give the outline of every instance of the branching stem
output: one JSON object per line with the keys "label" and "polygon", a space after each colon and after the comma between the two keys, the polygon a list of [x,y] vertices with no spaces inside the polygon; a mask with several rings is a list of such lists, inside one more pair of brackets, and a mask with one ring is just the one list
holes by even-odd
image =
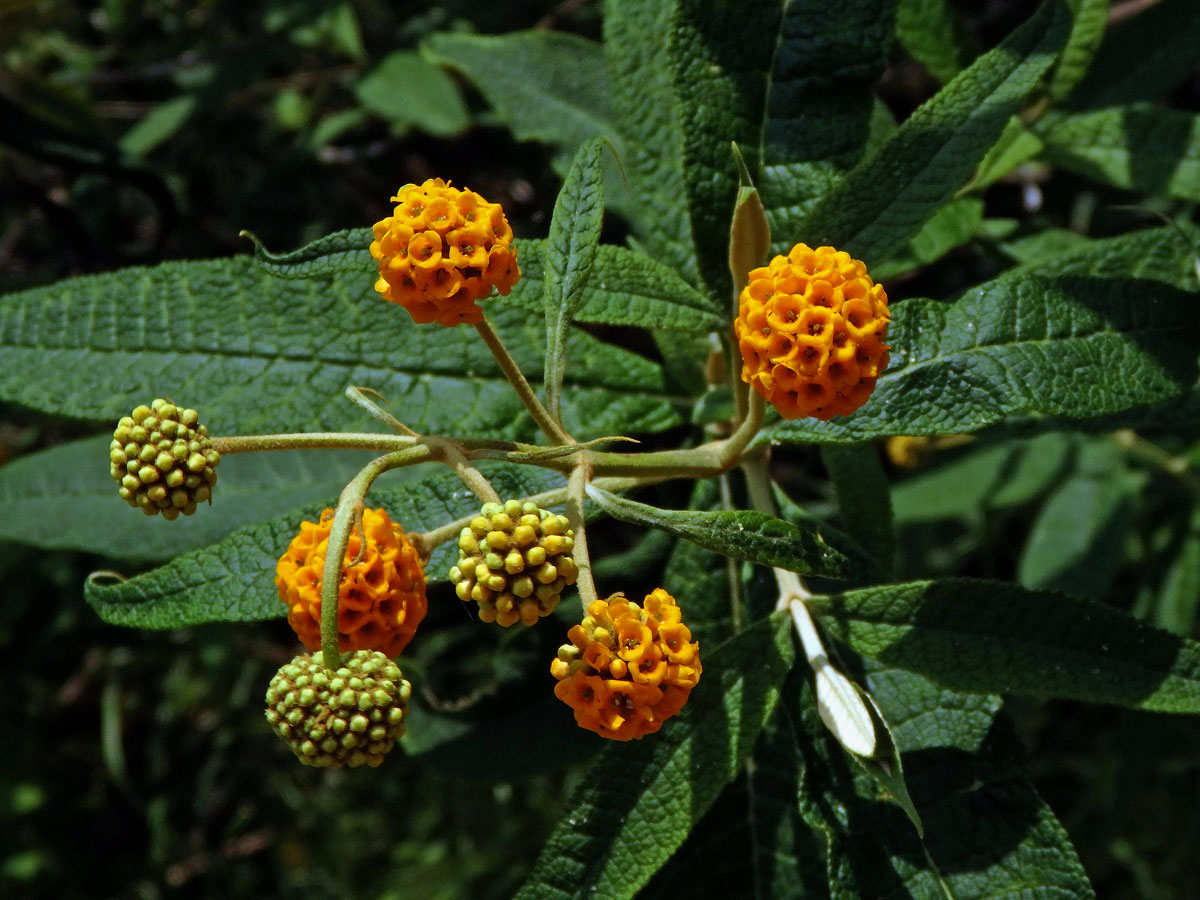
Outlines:
{"label": "branching stem", "polygon": [[488,320],[485,318],[475,327],[523,403],[545,435],[555,444],[570,444],[572,440],[544,406],[534,391],[517,364]]}
{"label": "branching stem", "polygon": [[428,460],[431,452],[427,446],[416,446],[390,453],[372,460],[348,483],[341,493],[330,530],[322,574],[321,593],[321,642],[324,665],[331,670],[339,667],[340,661],[338,617],[341,579],[346,552],[352,530],[357,526],[360,532],[360,538],[365,548],[366,535],[362,533],[361,520],[365,496],[374,480],[386,470]]}
{"label": "branching stem", "polygon": [[589,475],[586,458],[582,458],[571,472],[568,480],[567,495],[567,517],[574,534],[574,546],[572,555],[578,571],[576,587],[579,593],[585,616],[589,605],[598,598],[593,576],[587,542],[584,509],[585,490]]}

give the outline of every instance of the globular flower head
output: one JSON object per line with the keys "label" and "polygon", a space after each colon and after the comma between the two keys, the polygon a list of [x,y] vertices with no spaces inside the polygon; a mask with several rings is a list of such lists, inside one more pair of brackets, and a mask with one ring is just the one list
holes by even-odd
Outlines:
{"label": "globular flower head", "polygon": [[439,178],[402,187],[392,199],[395,204],[393,214],[375,224],[370,251],[379,264],[379,279],[374,287],[387,299],[406,308],[418,324],[437,322],[446,326],[481,323],[483,314],[476,301],[489,297],[493,289],[506,296],[520,277],[512,231],[500,205],[488,202],[474,191],[454,188]]}
{"label": "globular flower head", "polygon": [[740,294],[735,329],[743,359],[742,378],[778,410],[784,418],[814,417],[824,420],[851,413],[865,403],[889,359],[885,338],[889,315],[885,290],[870,278],[863,263],[831,247],[812,248],[798,243],[787,256],[776,256],[767,266],[751,270],[747,285]]}
{"label": "globular flower head", "polygon": [[358,650],[334,668],[325,667],[322,654],[297,656],[274,675],[266,694],[266,721],[305,765],[334,768],[380,765],[405,729],[404,719],[412,688],[397,665],[378,651]]}
{"label": "globular flower head", "polygon": [[198,423],[198,414],[195,410],[182,408],[162,399],[155,399],[149,406],[141,405],[119,421],[110,446],[110,475],[118,483],[120,496],[132,506],[139,508],[147,515],[161,514],[168,520],[194,513],[199,503],[210,501],[220,456],[213,446],[206,427]]}
{"label": "globular flower head", "polygon": [[647,595],[640,606],[619,593],[592,603],[584,620],[568,632],[569,643],[561,646],[550,670],[557,681],[555,695],[573,709],[578,725],[613,740],[630,740],[657,731],[667,719],[680,712],[702,673],[698,643],[693,641],[672,596],[660,588]]}
{"label": "globular flower head", "polygon": [[507,627],[519,622],[529,626],[556,609],[564,588],[575,583],[578,573],[573,559],[574,535],[565,517],[539,508],[530,501],[510,500],[504,503],[487,503],[459,536],[459,561],[450,571],[449,576],[461,601],[473,600],[478,604],[480,619]]}
{"label": "globular flower head", "polygon": [[[420,557],[399,524],[393,522],[384,509],[364,509],[362,519],[363,535],[355,528],[349,539],[339,590],[338,635],[340,651],[377,650],[392,658],[407,646],[427,611],[426,584]],[[313,651],[321,646],[321,583],[334,511],[326,509],[317,522],[304,521],[277,565],[275,582],[281,599],[288,607],[288,621],[305,647]]]}

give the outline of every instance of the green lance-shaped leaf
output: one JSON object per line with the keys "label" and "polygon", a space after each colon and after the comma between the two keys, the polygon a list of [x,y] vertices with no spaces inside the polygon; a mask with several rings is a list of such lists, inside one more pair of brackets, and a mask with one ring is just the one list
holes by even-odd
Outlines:
{"label": "green lance-shaped leaf", "polygon": [[971,34],[961,21],[949,0],[898,0],[896,19],[896,38],[903,48],[941,82],[948,82],[966,67],[978,52]]}
{"label": "green lance-shaped leaf", "polygon": [[892,572],[895,541],[889,485],[875,446],[870,444],[848,445],[827,444],[821,447],[821,456],[834,486],[846,531],[872,556],[882,573]]}
{"label": "green lance-shaped leaf", "polygon": [[1050,118],[1037,131],[1046,143],[1046,158],[1059,167],[1120,188],[1162,195],[1193,202],[1200,201],[1200,115],[1148,104],[1137,104]]}
{"label": "green lance-shaped leaf", "polygon": [[1200,713],[1200,643],[1171,635],[1104,605],[1049,592],[1029,591],[1006,583],[968,579],[950,579],[874,587],[811,600],[810,609],[828,631],[863,655],[920,674],[952,690],[972,692],[1005,692],[1103,702],[1163,712]]}
{"label": "green lance-shaped leaf", "polygon": [[[677,272],[640,252],[616,245],[600,244],[596,249],[592,272],[574,318],[581,322],[634,326],[671,332],[673,341],[678,344],[678,331],[702,333],[721,330],[728,320],[713,312],[710,300],[681,278]],[[517,242],[522,277],[507,296],[494,299],[497,304],[515,303],[528,311],[541,313],[545,308],[543,277],[547,241],[526,238]]]}
{"label": "green lance-shaped leaf", "polygon": [[437,137],[451,137],[465,130],[471,119],[455,80],[442,69],[410,50],[398,50],[387,55],[374,67],[362,76],[353,87],[354,94],[362,107],[389,122],[395,131],[402,132],[410,128],[417,128]]}
{"label": "green lance-shaped leaf", "polygon": [[547,344],[544,381],[547,405],[552,417],[558,418],[561,387],[567,364],[567,337],[571,322],[582,300],[594,264],[603,218],[604,203],[603,176],[600,163],[604,145],[601,139],[593,138],[580,147],[556,200],[548,238],[544,247],[544,296]]}
{"label": "green lance-shaped leaf", "polygon": [[1018,580],[1026,589],[1057,590],[1079,597],[1100,599],[1106,594],[1126,556],[1126,541],[1135,533],[1137,500],[1145,481],[1145,472],[1131,472],[1121,451],[1107,435],[1084,444],[1071,470],[1060,474],[1059,482],[1039,511],[1029,532],[1018,566]]}
{"label": "green lance-shaped leaf", "polygon": [[1191,295],[1160,281],[1076,276],[1055,278],[1005,276],[970,291],[953,303],[909,299],[895,306],[888,335],[893,357],[867,404],[851,416],[828,421],[797,420],[766,429],[757,440],[787,442],[847,442],[897,434],[929,435],[971,432],[1016,416],[1061,416],[1073,419],[1094,418],[1175,398],[1196,380],[1196,358],[1200,351],[1200,307]]}
{"label": "green lance-shaped leaf", "polygon": [[[47,412],[86,419],[115,420],[145,399],[130,386],[151,384],[155,393],[197,408],[213,434],[374,428],[366,413],[343,398],[347,385],[365,385],[385,395],[407,425],[421,433],[522,440],[536,432],[498,365],[472,329],[417,326],[403,309],[378,297],[371,272],[347,272],[309,281],[281,280],[265,272],[248,256],[228,259],[171,263],[73,279],[0,297],[0,397]],[[576,330],[568,336],[572,368],[565,385],[564,426],[579,439],[661,429],[682,421],[656,364]],[[495,305],[491,319],[523,371],[532,375],[543,371],[544,324],[515,307]]]}
{"label": "green lance-shaped leaf", "polygon": [[1200,4],[1172,1],[1152,5],[1108,28],[1083,80],[1067,98],[1067,105],[1075,109],[1115,106],[1149,100],[1160,100],[1189,77],[1200,63],[1200,42],[1196,38],[1200,24]]}
{"label": "green lance-shaped leaf", "polygon": [[[785,4],[766,56],[746,59],[743,65],[753,70],[763,68],[765,60],[770,60],[765,101],[759,110],[742,112],[761,124],[761,167],[755,171],[754,144],[742,144],[767,210],[775,242],[774,252],[784,253],[805,236],[802,223],[814,206],[842,180],[846,173],[872,152],[870,146],[893,125],[890,113],[876,99],[875,88],[891,53],[896,0],[854,0],[840,4],[832,16],[827,0],[794,0]],[[723,10],[709,3],[709,16],[720,19]],[[722,22],[715,27],[720,35],[728,26]],[[754,103],[758,94],[749,94],[747,102]]]}
{"label": "green lance-shaped leaf", "polygon": [[882,259],[918,232],[923,223],[969,180],[983,156],[1001,134],[1010,115],[1018,110],[1054,61],[1069,31],[1070,17],[1062,0],[1049,0],[999,46],[985,54],[912,115],[872,157],[854,169],[822,199],[804,223],[803,232],[809,244],[832,244],[869,263]]}
{"label": "green lance-shaped leaf", "polygon": [[[284,616],[287,608],[280,602],[274,583],[276,564],[303,520],[315,521],[323,508],[336,504],[336,491],[327,502],[309,504],[260,523],[238,529],[212,545],[180,555],[163,566],[122,581],[93,576],[85,586],[85,597],[102,619],[113,624],[145,628],[173,628],[217,621],[256,621]],[[385,475],[367,497],[367,507],[382,507],[408,532],[426,531],[479,511],[479,502],[454,475],[438,471],[417,480],[388,487]],[[562,476],[524,466],[499,465],[485,469],[490,480],[503,497],[523,497],[564,486]],[[436,548],[424,568],[427,582],[444,581],[458,551],[453,540]]]}
{"label": "green lance-shaped leaf", "polygon": [[550,836],[529,878],[517,893],[516,900],[566,900],[572,898],[599,900],[625,900],[634,896],[663,865],[738,772],[774,708],[783,679],[793,663],[794,651],[788,617],[783,613],[759,622],[704,656],[704,673],[682,713],[649,739],[624,743],[608,749],[585,775],[564,816]]}
{"label": "green lance-shaped leaf", "polygon": [[[708,332],[724,328],[725,318],[712,311],[712,301],[685,281],[676,271],[642,253],[617,245],[597,244],[592,273],[575,314],[576,321],[685,331]],[[333,233],[289,253],[272,254],[256,242],[256,258],[267,272],[281,278],[306,278],[337,274],[356,275],[366,279],[373,278],[377,268],[367,249],[373,237],[368,228]],[[537,313],[545,310],[544,266],[548,243],[541,239],[518,239],[516,244],[522,275],[507,297],[494,297],[490,302],[498,304],[514,303]]]}
{"label": "green lance-shaped leaf", "polygon": [[1052,100],[1059,101],[1068,96],[1086,74],[1103,37],[1108,15],[1109,0],[1068,0],[1072,14],[1072,28],[1049,83],[1049,93]]}
{"label": "green lance-shaped leaf", "polygon": [[1002,702],[996,696],[955,694],[909,672],[868,665],[869,690],[888,719],[895,722],[894,739],[903,759],[907,790],[926,828],[923,841],[899,807],[881,801],[877,784],[854,768],[820,724],[807,682],[797,691],[789,681],[778,709],[805,763],[796,798],[803,816],[824,842],[829,896],[841,898],[878,897],[954,898],[958,900],[1029,896],[1090,900],[1094,895],[1067,833],[1022,772],[1023,756],[1018,738],[999,710]]}
{"label": "green lance-shaped leaf", "polygon": [[804,763],[790,734],[778,727],[779,717],[775,715],[763,730],[750,760],[739,777],[725,789],[701,821],[692,828],[685,841],[637,896],[638,900],[677,900],[682,897],[748,897],[776,900],[809,900],[825,893],[825,868],[816,834],[801,817],[796,802]]}
{"label": "green lance-shaped leaf", "polygon": [[1042,247],[1035,236],[1026,239],[1025,249],[1033,258],[1002,276],[1006,280],[1018,281],[1029,274],[1049,277],[1062,276],[1084,276],[1109,279],[1143,278],[1165,282],[1183,290],[1194,291],[1200,289],[1195,266],[1200,249],[1200,234],[1194,227],[1185,222],[1133,232],[1110,238],[1090,239],[1074,234],[1067,245],[1060,238],[1064,233],[1050,231],[1041,233],[1050,236]]}
{"label": "green lance-shaped leaf", "polygon": [[458,70],[471,81],[519,141],[537,140],[572,152],[587,139],[598,136],[615,137],[615,130],[611,120],[609,78],[600,43],[573,34],[538,29],[497,35],[483,35],[455,32],[434,33],[426,37],[422,45],[423,56]]}
{"label": "green lance-shaped leaf", "polygon": [[271,275],[284,279],[308,279],[343,273],[370,273],[375,266],[368,250],[373,238],[371,229],[362,228],[333,232],[292,251],[284,253],[273,253],[266,248],[256,235],[249,231],[242,231],[241,235],[254,243],[254,259]]}
{"label": "green lance-shaped leaf", "polygon": [[[673,2],[646,3],[641,0],[609,0],[605,5],[603,50],[608,67],[613,117],[625,151],[624,165],[636,211],[631,220],[639,241],[650,256],[674,269],[696,288],[702,284],[693,228],[687,204],[680,202],[687,194],[683,165],[683,130],[677,102],[669,46],[677,4]],[[724,294],[710,306],[717,312],[725,311]]]}
{"label": "green lance-shaped leaf", "polygon": [[587,494],[605,512],[621,520],[666,531],[712,551],[736,558],[806,574],[835,578],[844,577],[846,558],[822,541],[816,524],[796,525],[754,510],[666,510],[623,498],[589,485]]}
{"label": "green lance-shaped leaf", "polygon": [[[0,467],[0,540],[10,540],[50,549],[77,549],[118,559],[160,560],[216,542],[235,529],[281,514],[300,505],[335,501],[343,485],[375,454],[359,450],[313,450],[225,455],[219,463],[212,510],[206,504],[193,515],[168,523],[130,508],[117,496],[117,487],[105,468],[111,433],[64,444],[17,458]],[[412,469],[395,472],[392,479],[411,475]]]}

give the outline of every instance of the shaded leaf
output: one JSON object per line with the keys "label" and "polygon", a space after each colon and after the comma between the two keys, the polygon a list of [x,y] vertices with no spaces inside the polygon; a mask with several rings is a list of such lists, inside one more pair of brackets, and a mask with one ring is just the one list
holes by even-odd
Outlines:
{"label": "shaded leaf", "polygon": [[892,572],[895,544],[890,489],[876,446],[869,444],[850,445],[826,444],[821,447],[821,456],[837,494],[838,502],[846,532],[874,558],[882,573]]}
{"label": "shaded leaf", "polygon": [[1200,343],[1200,308],[1189,294],[1158,281],[1093,277],[1042,278],[1026,274],[1023,278],[1003,277],[971,290],[952,304],[910,299],[895,306],[888,337],[894,355],[869,401],[852,416],[823,423],[808,418],[767,428],[757,440],[848,442],[895,434],[931,435],[974,431],[1012,416],[1051,415],[1081,420],[1174,398],[1194,383]]}
{"label": "shaded leaf", "polygon": [[463,131],[469,123],[468,112],[454,80],[444,71],[412,51],[400,50],[387,55],[354,85],[355,96],[363,107],[388,121],[394,128],[402,130],[414,127],[438,137],[451,137]]}
{"label": "shaded leaf", "polygon": [[830,894],[834,898],[885,897],[952,897],[963,900],[1032,895],[1084,900],[1094,895],[1064,829],[1021,772],[1023,760],[1018,740],[1006,720],[997,717],[999,697],[956,695],[910,673],[870,666],[869,689],[887,718],[895,723],[895,740],[903,758],[909,791],[927,831],[923,842],[900,809],[882,800],[875,784],[864,774],[856,774],[838,746],[824,732],[815,713],[810,687],[789,690],[780,706],[806,763],[798,799],[804,816],[825,843]]}
{"label": "shaded leaf", "polygon": [[1106,593],[1125,556],[1125,541],[1134,530],[1137,497],[1145,479],[1130,472],[1119,449],[1109,440],[1101,439],[1084,447],[1074,471],[1059,484],[1043,505],[1028,535],[1018,568],[1018,581],[1029,589],[1057,590],[1077,596],[1098,599]]}
{"label": "shaded leaf", "polygon": [[833,244],[872,265],[918,232],[923,223],[971,177],[982,158],[1051,65],[1068,32],[1070,18],[1061,0],[1043,3],[1027,22],[1011,34],[1002,44],[982,56],[906,120],[874,156],[854,169],[835,188],[824,195],[803,225],[808,244]]}
{"label": "shaded leaf", "polygon": [[610,119],[610,97],[608,73],[600,43],[571,34],[547,30],[531,30],[492,36],[453,32],[429,34],[421,45],[424,56],[461,72],[475,85],[518,140],[538,140],[572,152],[587,139],[599,135],[616,138]]}
{"label": "shaded leaf", "polygon": [[941,82],[947,83],[971,63],[977,51],[969,31],[962,24],[949,0],[898,0],[896,19],[896,37],[903,48]]}
{"label": "shaded leaf", "polygon": [[[73,548],[120,559],[159,560],[215,542],[235,529],[284,512],[302,504],[334,505],[342,488],[374,454],[366,451],[298,451],[226,455],[220,462],[212,509],[204,505],[195,515],[168,522],[157,516],[148,517],[121,501],[105,464],[111,435],[99,435],[30,454],[0,466],[0,538],[50,549]],[[411,476],[412,469],[396,472],[391,478]]]}
{"label": "shaded leaf", "polygon": [[1059,167],[1120,188],[1200,202],[1200,115],[1144,104],[1130,106],[1118,106],[1051,119],[1039,132],[1046,143],[1046,158]]}
{"label": "shaded leaf", "polygon": [[[517,900],[556,900],[575,897],[608,900],[633,897],[678,847],[740,769],[776,704],[780,684],[793,662],[794,652],[788,618],[783,614],[757,623],[704,656],[704,674],[682,713],[668,722],[652,739],[611,746],[583,778],[562,819],[551,834],[529,878],[517,893]],[[560,715],[571,715],[565,706]]]}
{"label": "shaded leaf", "polygon": [[1031,591],[1002,582],[949,578],[869,588],[809,601],[814,614],[832,635],[864,655],[922,675],[957,691],[1018,693],[1110,703],[1166,712],[1200,712],[1200,645],[1142,623],[1110,607],[1049,592]]}

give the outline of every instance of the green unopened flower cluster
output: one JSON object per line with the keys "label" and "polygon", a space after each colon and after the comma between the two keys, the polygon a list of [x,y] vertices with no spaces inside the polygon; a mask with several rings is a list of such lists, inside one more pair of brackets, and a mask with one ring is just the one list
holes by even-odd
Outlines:
{"label": "green unopened flower cluster", "polygon": [[198,414],[195,410],[181,408],[163,399],[155,399],[150,406],[141,405],[120,420],[110,446],[110,474],[119,485],[119,495],[132,506],[140,508],[147,516],[160,513],[169,520],[194,513],[198,503],[208,501],[217,478],[215,469],[221,457],[213,447],[206,426],[198,424]]}
{"label": "green unopened flower cluster", "polygon": [[578,572],[571,555],[574,547],[574,535],[565,517],[540,509],[533,502],[510,500],[503,504],[489,502],[461,533],[459,539],[460,559],[448,574],[461,601],[474,600],[479,606],[479,617],[486,622],[494,621],[506,627],[521,621],[528,626],[552,612],[559,602],[564,588],[575,583]]}
{"label": "green unopened flower cluster", "polygon": [[342,766],[379,765],[405,730],[404,720],[411,687],[398,666],[379,651],[359,650],[352,654],[334,671],[325,667],[322,653],[298,656],[278,671],[270,683],[266,696],[266,719],[275,731],[291,748],[302,763],[312,766],[338,768]]}

